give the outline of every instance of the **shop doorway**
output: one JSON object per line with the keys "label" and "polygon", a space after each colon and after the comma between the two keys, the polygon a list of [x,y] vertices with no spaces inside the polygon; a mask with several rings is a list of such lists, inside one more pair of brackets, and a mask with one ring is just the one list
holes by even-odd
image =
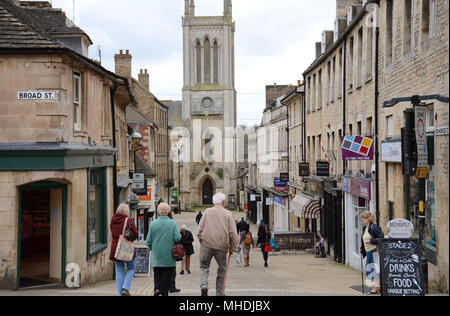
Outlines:
{"label": "shop doorway", "polygon": [[202,198],[203,196],[202,203],[204,205],[212,205],[213,203],[213,196],[214,188],[212,183],[210,179],[206,179],[203,184],[202,189]]}
{"label": "shop doorway", "polygon": [[46,182],[42,182],[24,186],[19,188],[18,241],[18,261],[17,289],[42,286],[62,285],[65,281],[65,239],[66,197],[67,193],[66,186],[58,183]]}

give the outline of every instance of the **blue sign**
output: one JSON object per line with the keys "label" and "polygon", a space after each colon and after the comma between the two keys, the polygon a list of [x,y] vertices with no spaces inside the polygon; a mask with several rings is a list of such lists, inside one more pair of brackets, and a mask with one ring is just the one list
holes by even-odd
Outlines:
{"label": "blue sign", "polygon": [[285,206],[285,199],[282,197],[278,195],[274,194],[273,197],[273,199],[274,203],[284,206]]}
{"label": "blue sign", "polygon": [[283,187],[287,186],[287,181],[281,181],[280,178],[274,178],[274,185],[278,187]]}

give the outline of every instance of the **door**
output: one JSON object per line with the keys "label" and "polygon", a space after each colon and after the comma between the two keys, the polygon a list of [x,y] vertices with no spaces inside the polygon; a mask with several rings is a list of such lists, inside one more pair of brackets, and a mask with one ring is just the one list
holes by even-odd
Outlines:
{"label": "door", "polygon": [[203,182],[202,193],[202,204],[205,205],[212,205],[213,203],[213,185],[211,181],[212,180],[206,179],[204,183]]}
{"label": "door", "polygon": [[17,280],[16,289],[20,288],[58,283],[65,283],[65,262],[66,202],[67,191],[65,185],[47,182],[29,184],[19,188],[18,233],[17,276]]}

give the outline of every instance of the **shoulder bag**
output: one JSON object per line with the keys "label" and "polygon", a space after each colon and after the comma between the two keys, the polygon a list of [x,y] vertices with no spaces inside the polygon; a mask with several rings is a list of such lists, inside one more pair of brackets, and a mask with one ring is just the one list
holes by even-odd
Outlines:
{"label": "shoulder bag", "polygon": [[116,250],[115,255],[116,260],[121,261],[128,262],[132,260],[134,256],[135,245],[134,242],[130,241],[125,238],[125,230],[127,225],[128,219],[128,217],[125,221],[124,226],[122,233],[122,235],[120,235]]}

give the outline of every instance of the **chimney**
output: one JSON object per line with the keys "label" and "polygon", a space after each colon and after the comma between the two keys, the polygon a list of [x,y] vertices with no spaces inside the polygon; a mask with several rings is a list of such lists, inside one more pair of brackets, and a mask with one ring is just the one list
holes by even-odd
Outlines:
{"label": "chimney", "polygon": [[148,70],[146,69],[141,69],[139,74],[138,75],[138,81],[146,90],[150,91],[149,82],[149,77]]}
{"label": "chimney", "polygon": [[316,42],[315,45],[316,58],[315,58],[316,60],[320,57],[322,48],[322,43],[320,42]]}
{"label": "chimney", "polygon": [[336,17],[337,19],[346,17],[347,13],[346,9],[345,4],[347,0],[336,0]]}
{"label": "chimney", "polygon": [[132,57],[128,49],[124,55],[123,50],[120,50],[120,53],[115,55],[115,73],[120,76],[126,77],[127,78],[131,78],[132,74]]}
{"label": "chimney", "polygon": [[321,52],[322,54],[326,52],[326,51],[333,43],[334,31],[324,31],[322,34],[322,43]]}

